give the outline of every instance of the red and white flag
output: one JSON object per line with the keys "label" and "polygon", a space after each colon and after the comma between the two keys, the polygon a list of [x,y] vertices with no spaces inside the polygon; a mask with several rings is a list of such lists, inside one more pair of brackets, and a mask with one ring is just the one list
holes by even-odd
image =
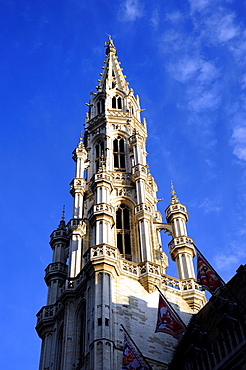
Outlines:
{"label": "red and white flag", "polygon": [[164,332],[169,334],[176,338],[177,338],[179,334],[186,330],[186,327],[178,315],[170,305],[166,299],[165,297],[160,294],[159,299],[159,303],[157,321],[156,328],[155,332]]}
{"label": "red and white flag", "polygon": [[212,295],[214,295],[218,292],[221,287],[225,285],[225,284],[217,272],[213,269],[209,263],[196,247],[197,255],[197,280],[200,285],[205,289],[209,291]]}
{"label": "red and white flag", "polygon": [[139,352],[133,344],[131,340],[128,335],[124,332],[124,340],[123,353],[122,366],[122,370],[151,370],[151,368],[146,362],[143,357],[139,354]]}

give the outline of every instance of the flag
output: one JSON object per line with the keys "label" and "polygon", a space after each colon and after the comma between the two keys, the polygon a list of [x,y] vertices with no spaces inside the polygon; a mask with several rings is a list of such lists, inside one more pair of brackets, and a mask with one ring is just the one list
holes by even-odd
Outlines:
{"label": "flag", "polygon": [[123,353],[122,366],[122,370],[151,370],[151,368],[145,361],[142,356],[141,356],[129,337],[125,332],[124,334],[124,340]]}
{"label": "flag", "polygon": [[209,263],[197,248],[196,247],[197,255],[197,280],[200,285],[205,289],[209,291],[212,295],[215,295],[221,287],[225,285],[223,281],[217,273],[211,266]]}
{"label": "flag", "polygon": [[160,293],[159,300],[159,304],[158,311],[156,328],[155,332],[164,332],[170,334],[174,337],[177,338],[179,334],[183,332],[186,328],[186,326],[175,312],[173,308],[172,308],[164,297]]}

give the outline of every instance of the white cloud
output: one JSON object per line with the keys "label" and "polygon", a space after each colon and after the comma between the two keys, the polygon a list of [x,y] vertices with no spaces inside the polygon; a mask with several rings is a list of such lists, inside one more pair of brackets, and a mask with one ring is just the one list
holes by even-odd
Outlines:
{"label": "white cloud", "polygon": [[214,256],[215,266],[215,268],[222,270],[226,270],[231,269],[235,266],[235,270],[242,262],[242,260],[245,260],[246,254],[246,246],[240,245],[240,247],[238,247],[233,244],[229,248],[222,253],[223,252],[221,252]]}
{"label": "white cloud", "polygon": [[241,89],[244,89],[242,90],[246,89],[246,73],[242,76],[241,83]]}
{"label": "white cloud", "polygon": [[203,61],[199,73],[200,71],[198,78],[197,78],[200,82],[205,83],[213,82],[215,80],[220,76],[220,72],[218,68],[216,67],[214,62],[212,61]]}
{"label": "white cloud", "polygon": [[232,143],[234,147],[233,152],[233,154],[237,156],[240,160],[242,160],[246,161],[246,125],[238,126],[234,127],[233,133],[232,136]]}
{"label": "white cloud", "polygon": [[188,103],[188,107],[191,111],[200,112],[211,110],[216,110],[220,104],[221,100],[221,95],[220,97],[219,89],[215,83],[214,85],[208,86],[202,86],[204,85],[197,86],[195,85],[187,89]]}
{"label": "white cloud", "polygon": [[152,16],[150,20],[151,24],[154,29],[157,29],[159,25],[160,18],[159,17],[159,13],[157,9],[156,8],[153,12]]}
{"label": "white cloud", "polygon": [[184,15],[179,11],[174,11],[176,12],[166,13],[166,15],[165,19],[173,23],[175,23],[180,22],[183,18],[184,20]]}
{"label": "white cloud", "polygon": [[142,17],[143,15],[143,8],[142,4],[140,4],[139,0],[125,0],[124,3],[121,4],[121,9],[123,17],[120,18],[124,21],[134,21],[137,19]]}
{"label": "white cloud", "polygon": [[[201,134],[212,139],[214,144],[216,141],[214,127],[217,114],[222,115],[224,124],[233,132],[231,139],[234,154],[241,160],[246,161],[246,99],[244,95],[240,94],[240,90],[246,90],[246,74],[245,70],[246,60],[246,30],[242,22],[225,0],[189,0],[190,6],[190,13],[184,12],[167,13],[165,18],[166,24],[166,30],[161,36],[160,48],[164,56],[165,68],[174,79],[183,85],[180,89],[183,93],[177,101],[177,108],[190,111],[186,123],[196,125],[199,120],[199,125],[203,130]],[[175,23],[176,18],[183,21]],[[208,147],[208,140],[203,143]]]}
{"label": "white cloud", "polygon": [[220,212],[222,208],[220,204],[219,204],[217,199],[215,200],[214,200],[210,198],[205,198],[201,204],[197,206],[204,211],[204,213],[219,212]]}
{"label": "white cloud", "polygon": [[212,11],[204,17],[202,22],[203,28],[201,31],[201,35],[206,38],[212,43],[219,43],[224,44],[239,36],[241,32],[239,25],[235,22],[235,14],[231,12],[231,13],[220,7],[219,10],[215,12]]}
{"label": "white cloud", "polygon": [[211,2],[211,0],[192,0],[188,1],[190,2],[191,13],[192,13],[196,11],[204,11],[204,9],[208,7]]}
{"label": "white cloud", "polygon": [[189,80],[193,79],[198,72],[201,66],[201,62],[198,58],[186,56],[175,63],[175,64],[171,62],[170,63],[168,67],[169,70],[177,81],[184,83],[189,81]]}

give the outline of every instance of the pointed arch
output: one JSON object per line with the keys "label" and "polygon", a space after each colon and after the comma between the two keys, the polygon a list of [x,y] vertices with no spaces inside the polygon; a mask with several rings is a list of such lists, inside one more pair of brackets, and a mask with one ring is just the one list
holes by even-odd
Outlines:
{"label": "pointed arch", "polygon": [[86,307],[85,300],[83,300],[80,304],[77,310],[76,315],[76,349],[75,360],[77,365],[83,365],[84,361],[85,353],[85,345],[86,325]]}
{"label": "pointed arch", "polygon": [[117,247],[119,251],[124,257],[125,259],[132,260],[131,239],[131,211],[129,207],[125,204],[123,203],[117,207],[116,212],[116,239]]}
{"label": "pointed arch", "polygon": [[105,147],[104,140],[100,139],[101,140],[98,140],[95,146],[95,156],[96,172],[97,172],[102,163],[103,158],[104,160],[105,152]]}
{"label": "pointed arch", "polygon": [[119,136],[113,140],[113,148],[114,166],[116,168],[125,170],[126,166],[125,155],[125,140],[120,136]]}

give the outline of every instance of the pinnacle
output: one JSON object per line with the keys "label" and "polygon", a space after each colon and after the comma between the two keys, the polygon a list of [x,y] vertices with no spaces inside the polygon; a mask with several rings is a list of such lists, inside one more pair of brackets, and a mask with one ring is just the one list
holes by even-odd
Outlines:
{"label": "pinnacle", "polygon": [[60,222],[58,226],[58,229],[65,229],[65,205],[63,205],[62,216]]}
{"label": "pinnacle", "polygon": [[176,195],[176,191],[174,190],[174,186],[172,180],[170,181],[171,185],[171,204],[174,204],[179,203],[179,200]]}

